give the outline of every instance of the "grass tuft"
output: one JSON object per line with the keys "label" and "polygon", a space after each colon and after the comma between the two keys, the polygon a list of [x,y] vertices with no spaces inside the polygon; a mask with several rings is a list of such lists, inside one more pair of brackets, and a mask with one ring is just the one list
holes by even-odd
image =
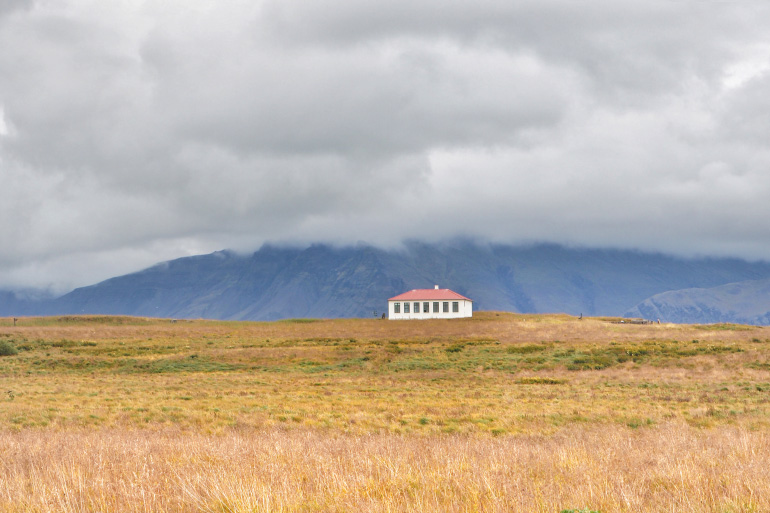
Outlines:
{"label": "grass tuft", "polygon": [[10,342],[6,340],[0,340],[0,356],[10,356],[17,355],[18,351],[16,347]]}

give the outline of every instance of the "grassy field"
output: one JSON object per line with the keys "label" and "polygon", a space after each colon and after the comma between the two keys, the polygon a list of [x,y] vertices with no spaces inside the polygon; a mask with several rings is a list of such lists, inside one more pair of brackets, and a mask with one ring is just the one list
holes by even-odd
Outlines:
{"label": "grassy field", "polygon": [[268,323],[164,320],[120,317],[63,317],[0,319],[0,364],[0,511],[598,511],[698,511],[731,512],[770,511],[770,479],[763,465],[770,457],[770,328],[733,325],[636,325],[613,319],[578,319],[567,316],[484,312],[462,320],[411,321],[299,319]]}

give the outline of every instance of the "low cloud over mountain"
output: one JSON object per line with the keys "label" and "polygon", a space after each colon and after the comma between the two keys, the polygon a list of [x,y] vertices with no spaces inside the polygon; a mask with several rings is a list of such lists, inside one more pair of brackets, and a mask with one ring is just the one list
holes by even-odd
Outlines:
{"label": "low cloud over mountain", "polygon": [[770,147],[770,43],[770,4],[759,2],[706,2],[693,0],[636,2],[503,1],[449,2],[426,0],[300,2],[296,0],[165,0],[161,2],[97,2],[82,0],[2,0],[0,10],[0,287],[43,287],[60,292],[146,267],[154,262],[229,248],[251,253],[265,242],[351,244],[362,239],[387,250],[411,239],[433,242],[465,237],[508,244],[539,242],[658,251],[685,256],[711,255],[762,258],[770,253]]}

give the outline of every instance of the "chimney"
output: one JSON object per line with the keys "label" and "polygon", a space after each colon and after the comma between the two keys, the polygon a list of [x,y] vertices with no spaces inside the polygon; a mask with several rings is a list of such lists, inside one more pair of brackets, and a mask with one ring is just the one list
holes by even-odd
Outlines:
{"label": "chimney", "polygon": [[439,290],[439,285],[436,285],[434,286],[435,290]]}

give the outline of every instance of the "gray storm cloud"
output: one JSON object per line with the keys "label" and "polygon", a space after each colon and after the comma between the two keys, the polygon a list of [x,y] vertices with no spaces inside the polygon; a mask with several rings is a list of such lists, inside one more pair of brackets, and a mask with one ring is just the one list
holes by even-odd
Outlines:
{"label": "gray storm cloud", "polygon": [[266,241],[396,244],[405,239],[437,240],[461,236],[503,242],[544,241],[698,254],[765,258],[769,252],[770,151],[765,148],[770,130],[770,8],[755,2],[478,2],[473,4],[435,1],[353,2],[244,1],[110,2],[14,0],[0,6],[0,287],[37,286],[62,290],[137,269],[165,259],[224,248],[254,249]]}

